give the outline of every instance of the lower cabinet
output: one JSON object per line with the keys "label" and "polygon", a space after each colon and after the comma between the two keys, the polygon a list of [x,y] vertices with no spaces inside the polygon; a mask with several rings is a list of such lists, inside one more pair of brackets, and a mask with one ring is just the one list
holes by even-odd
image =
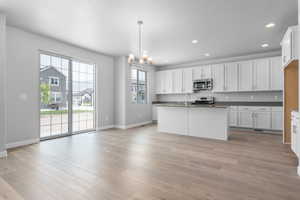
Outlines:
{"label": "lower cabinet", "polygon": [[249,128],[267,130],[281,131],[283,126],[283,114],[282,107],[264,107],[244,106],[234,107],[233,105],[230,109],[229,120],[230,126],[234,127]]}

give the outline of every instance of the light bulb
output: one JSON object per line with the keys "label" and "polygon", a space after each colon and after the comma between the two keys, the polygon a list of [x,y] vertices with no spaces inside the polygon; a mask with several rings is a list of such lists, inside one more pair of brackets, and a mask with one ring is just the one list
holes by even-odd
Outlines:
{"label": "light bulb", "polygon": [[141,64],[145,63],[144,62],[143,58],[140,58],[139,63]]}

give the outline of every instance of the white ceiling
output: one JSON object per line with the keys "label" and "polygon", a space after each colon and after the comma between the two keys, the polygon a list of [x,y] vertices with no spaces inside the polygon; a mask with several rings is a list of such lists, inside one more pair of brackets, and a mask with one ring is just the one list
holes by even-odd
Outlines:
{"label": "white ceiling", "polygon": [[[285,30],[288,26],[297,24],[297,0],[126,0],[0,0],[0,10],[4,11],[7,15],[8,24],[33,32],[54,38],[85,48],[95,51],[113,55],[127,55],[137,49],[137,30],[136,21],[141,18],[144,22],[144,47],[154,59],[156,65],[170,65],[195,60],[208,59],[202,54],[211,53],[210,59],[215,58],[234,56],[267,51],[281,48],[279,44]],[[263,26],[270,22],[276,22],[276,27],[272,29],[267,29]],[[261,43],[269,43],[270,47],[265,49],[261,47]],[[196,46],[190,42],[196,38],[199,42]]]}

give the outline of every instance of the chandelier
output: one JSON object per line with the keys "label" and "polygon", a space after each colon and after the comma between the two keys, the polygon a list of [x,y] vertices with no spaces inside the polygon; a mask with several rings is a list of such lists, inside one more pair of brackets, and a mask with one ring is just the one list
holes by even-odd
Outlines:
{"label": "chandelier", "polygon": [[153,64],[153,62],[152,58],[147,55],[147,52],[142,50],[142,29],[143,21],[137,21],[138,27],[138,53],[136,57],[134,54],[130,54],[128,58],[128,63],[131,64],[141,64],[139,65],[148,64]]}

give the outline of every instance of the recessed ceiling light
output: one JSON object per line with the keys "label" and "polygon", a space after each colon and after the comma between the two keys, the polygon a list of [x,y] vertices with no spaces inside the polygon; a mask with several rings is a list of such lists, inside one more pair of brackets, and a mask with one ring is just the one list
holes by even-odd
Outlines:
{"label": "recessed ceiling light", "polygon": [[205,53],[204,56],[209,57],[211,55],[209,53]]}
{"label": "recessed ceiling light", "polygon": [[261,47],[265,48],[269,47],[269,44],[265,43],[266,44],[262,44]]}
{"label": "recessed ceiling light", "polygon": [[276,24],[272,22],[265,25],[266,28],[270,28],[275,27]]}
{"label": "recessed ceiling light", "polygon": [[197,44],[198,42],[198,40],[192,40],[193,45],[194,44]]}

